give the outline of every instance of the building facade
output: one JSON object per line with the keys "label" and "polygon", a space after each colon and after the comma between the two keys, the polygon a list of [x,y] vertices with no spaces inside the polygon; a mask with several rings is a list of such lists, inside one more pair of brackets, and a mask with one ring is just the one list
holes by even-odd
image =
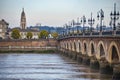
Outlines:
{"label": "building facade", "polygon": [[12,33],[13,29],[16,29],[19,30],[20,34],[20,39],[27,39],[27,33],[30,32],[31,32],[33,36],[32,35],[32,39],[38,39],[39,37],[38,38],[39,31],[35,30],[27,29],[15,28],[13,28],[11,29],[9,29],[9,38],[12,39],[14,39],[10,36],[12,36]]}
{"label": "building facade", "polygon": [[0,39],[6,39],[7,37],[7,32],[8,26],[9,24],[3,19],[1,20],[0,21]]}
{"label": "building facade", "polygon": [[32,35],[32,39],[38,39],[39,37],[38,38],[39,31],[35,30],[31,30],[27,29],[24,30],[20,29],[19,32],[20,30],[21,39],[27,39],[27,33],[30,32],[31,32],[33,36]]}

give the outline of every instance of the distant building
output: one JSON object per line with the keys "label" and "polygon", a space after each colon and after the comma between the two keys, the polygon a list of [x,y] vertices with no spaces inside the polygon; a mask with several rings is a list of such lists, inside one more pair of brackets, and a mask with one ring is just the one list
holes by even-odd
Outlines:
{"label": "distant building", "polygon": [[9,33],[9,38],[12,39],[11,35],[12,36],[11,34],[13,29],[18,29],[20,31],[21,39],[27,39],[27,33],[30,32],[33,34],[32,40],[33,39],[38,39],[39,30],[35,29],[32,29],[26,28],[26,16],[24,11],[24,7],[21,14],[21,16],[20,27],[22,28],[17,27],[12,29],[8,29]]}
{"label": "distant building", "polygon": [[0,39],[6,39],[7,37],[7,32],[8,26],[9,24],[3,19],[1,20],[0,21]]}
{"label": "distant building", "polygon": [[39,38],[38,35],[41,30],[45,30],[49,32],[49,38],[53,38],[51,34],[51,33],[56,32],[59,34],[61,34],[64,28],[60,27],[55,27],[45,26],[41,26],[41,24],[37,24],[36,26],[32,26],[28,27],[26,25],[26,17],[24,9],[24,7],[21,14],[20,25],[20,27],[18,27],[10,29],[11,28],[8,29],[9,39],[12,39],[11,35],[12,36],[11,34],[13,29],[18,29],[20,31],[21,39],[27,39],[27,37],[26,37],[28,32],[31,32],[33,35],[32,39],[38,39]]}
{"label": "distant building", "polygon": [[24,11],[24,7],[21,14],[21,20],[20,25],[22,29],[26,29],[26,16]]}
{"label": "distant building", "polygon": [[15,28],[11,29],[9,29],[9,33],[10,39],[12,39],[11,35],[13,29],[14,29],[16,29],[20,31],[21,39],[27,39],[27,33],[30,32],[33,34],[32,40],[33,39],[38,39],[38,37],[39,31],[36,30],[26,29]]}
{"label": "distant building", "polygon": [[35,26],[37,27],[29,26],[31,27],[27,27],[27,29],[37,30],[40,31],[39,27],[41,26]]}
{"label": "distant building", "polygon": [[26,37],[28,32],[31,32],[33,34],[32,39],[38,39],[38,37],[39,31],[35,30],[26,29],[24,30],[20,29],[21,40],[22,39],[27,39],[27,37]]}
{"label": "distant building", "polygon": [[24,7],[21,14],[21,19],[20,26],[21,24],[21,29],[17,29],[20,31],[21,39],[26,39],[27,37],[26,38],[27,32],[31,32],[33,35],[32,39],[38,39],[38,35],[39,31],[37,29],[31,30],[33,29],[27,29],[26,26],[26,16],[24,11]]}
{"label": "distant building", "polygon": [[28,29],[37,30],[39,31],[44,30],[48,31],[49,33],[58,32],[56,33],[61,34],[63,30],[63,28],[61,27],[56,27],[44,26],[32,26],[28,27]]}

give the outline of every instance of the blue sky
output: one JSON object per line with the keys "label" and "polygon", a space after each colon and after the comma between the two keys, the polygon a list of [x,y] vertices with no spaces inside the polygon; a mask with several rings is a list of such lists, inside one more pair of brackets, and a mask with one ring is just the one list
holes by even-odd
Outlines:
{"label": "blue sky", "polygon": [[[109,15],[111,11],[113,11],[114,2],[115,3],[117,3],[117,9],[120,13],[120,0],[0,0],[0,19],[4,19],[8,22],[10,27],[16,27],[20,26],[20,21],[21,13],[23,6],[25,9],[25,10],[27,21],[27,26],[36,25],[37,23],[41,23],[42,25],[57,26],[61,26],[68,22],[69,21],[74,20],[72,19],[77,19],[77,17],[83,17],[81,16],[85,15],[87,19],[90,18],[90,13],[93,12],[93,16],[96,20],[96,22],[94,26],[96,26],[96,25],[98,22],[96,18],[97,14],[98,11],[102,8],[105,14],[104,24],[108,25],[110,20],[110,15]],[[88,25],[87,23],[86,25]],[[120,20],[119,21],[120,23]]]}

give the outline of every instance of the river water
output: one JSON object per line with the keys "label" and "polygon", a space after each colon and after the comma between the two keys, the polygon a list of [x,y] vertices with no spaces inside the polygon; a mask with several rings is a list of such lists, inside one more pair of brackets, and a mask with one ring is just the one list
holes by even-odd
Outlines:
{"label": "river water", "polygon": [[0,80],[111,80],[111,77],[113,76],[107,75],[103,75],[98,72],[100,71],[90,69],[90,68],[84,65],[77,63],[77,62],[70,59],[66,57],[62,56],[58,54],[31,54],[33,53],[27,54],[17,54],[13,53],[15,54],[0,54]]}

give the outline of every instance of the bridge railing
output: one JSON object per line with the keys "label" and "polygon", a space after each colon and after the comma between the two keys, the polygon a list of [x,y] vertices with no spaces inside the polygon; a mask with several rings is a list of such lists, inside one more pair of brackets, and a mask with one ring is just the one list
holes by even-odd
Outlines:
{"label": "bridge railing", "polygon": [[93,33],[91,34],[93,35],[99,35],[99,32],[95,32]]}
{"label": "bridge railing", "polygon": [[116,31],[116,35],[120,35],[120,31]]}
{"label": "bridge railing", "polygon": [[101,37],[99,36],[104,37],[108,37],[106,36],[110,37],[114,36],[112,37],[120,37],[120,30],[118,31],[114,31],[116,32],[110,31],[106,31],[99,33],[101,32],[95,32],[89,33],[91,32],[83,33],[72,33],[59,35],[58,39],[62,39],[72,37]]}
{"label": "bridge railing", "polygon": [[111,31],[105,31],[107,32],[102,32],[102,35],[112,35],[114,33]]}

